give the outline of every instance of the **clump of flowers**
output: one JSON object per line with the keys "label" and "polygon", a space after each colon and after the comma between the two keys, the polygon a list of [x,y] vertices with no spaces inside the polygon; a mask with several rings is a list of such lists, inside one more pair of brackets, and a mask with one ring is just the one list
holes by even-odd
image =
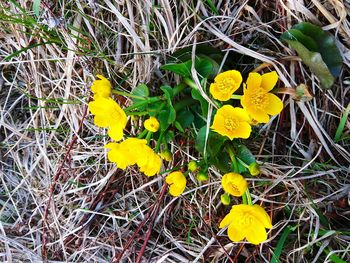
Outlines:
{"label": "clump of flowers", "polygon": [[[220,228],[228,227],[228,237],[236,243],[245,239],[252,244],[259,244],[267,239],[266,229],[272,228],[271,218],[261,206],[252,203],[248,184],[246,177],[260,175],[259,165],[254,156],[244,144],[244,139],[249,139],[254,129],[253,124],[266,123],[270,120],[270,116],[280,113],[283,107],[282,101],[272,92],[279,78],[275,70],[261,75],[255,72],[250,73],[244,85],[241,72],[237,70],[229,70],[218,74],[214,69],[210,72],[201,72],[201,83],[203,90],[208,90],[213,99],[212,104],[216,106],[209,123],[203,124],[203,120],[208,120],[208,103],[199,92],[195,82],[190,79],[182,63],[181,70],[173,70],[183,76],[183,81],[174,87],[166,86],[160,86],[161,95],[151,96],[147,85],[141,84],[134,88],[131,93],[127,93],[113,89],[111,83],[100,74],[91,87],[93,94],[93,99],[89,104],[89,109],[94,118],[94,123],[100,127],[107,128],[109,137],[114,141],[106,144],[108,160],[116,164],[119,169],[126,169],[131,166],[136,166],[147,176],[167,174],[163,179],[169,186],[169,194],[174,197],[178,197],[184,193],[186,187],[194,181],[199,184],[206,184],[210,179],[210,169],[216,169],[222,174],[221,183],[223,192],[220,199],[222,204],[228,205],[232,202],[231,198],[242,198],[242,203],[233,205],[230,212],[224,217],[219,226]],[[194,149],[198,151],[199,158],[195,161],[180,161],[177,153],[171,151],[169,146],[176,144],[177,140],[191,137],[195,143]],[[130,97],[131,105],[123,109],[119,105],[113,98],[113,94]],[[132,117],[132,129],[126,139],[123,133],[127,126],[128,116]],[[210,76],[215,72],[216,76],[210,85]],[[144,125],[136,125],[139,119]],[[190,175],[192,180],[186,179]]]}

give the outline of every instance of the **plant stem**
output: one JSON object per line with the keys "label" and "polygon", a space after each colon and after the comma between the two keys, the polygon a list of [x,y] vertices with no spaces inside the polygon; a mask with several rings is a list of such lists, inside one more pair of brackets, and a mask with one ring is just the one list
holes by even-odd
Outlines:
{"label": "plant stem", "polygon": [[145,128],[138,136],[137,138],[140,139],[142,139],[148,132]]}
{"label": "plant stem", "polygon": [[240,100],[242,96],[243,95],[232,94],[231,97],[231,99],[235,99]]}
{"label": "plant stem", "polygon": [[142,106],[156,102],[162,100],[163,98],[162,96],[158,96],[156,97],[151,97],[146,100],[139,102],[135,103],[132,105],[124,109],[125,112],[130,111],[139,107]]}
{"label": "plant stem", "polygon": [[239,169],[238,170],[238,165],[237,160],[234,153],[232,146],[229,143],[228,145],[227,143],[226,148],[229,154],[230,158],[232,162],[234,172],[237,173],[238,173]]}
{"label": "plant stem", "polygon": [[244,195],[242,196],[245,196],[246,200],[247,198],[247,203],[248,205],[252,205],[252,201],[251,196],[249,190],[249,189],[248,187]]}
{"label": "plant stem", "polygon": [[190,87],[196,89],[197,89],[197,86],[193,80],[188,78],[184,78],[184,82]]}
{"label": "plant stem", "polygon": [[142,100],[146,100],[149,99],[141,96],[139,96],[135,95],[130,93],[116,90],[112,90],[112,93],[115,94],[124,96],[136,99]]}

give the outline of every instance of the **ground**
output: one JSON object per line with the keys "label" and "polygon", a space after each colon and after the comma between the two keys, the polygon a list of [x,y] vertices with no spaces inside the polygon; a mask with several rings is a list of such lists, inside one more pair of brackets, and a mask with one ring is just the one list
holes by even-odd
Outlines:
{"label": "ground", "polygon": [[[112,1],[108,0],[8,1],[0,0],[0,218],[0,258],[2,262],[40,262],[44,260],[73,262],[279,262],[350,262],[350,217],[349,213],[350,121],[343,117],[345,125],[338,140],[334,139],[341,119],[350,103],[350,44],[349,1],[331,0],[245,1],[241,0],[229,1],[204,0],[200,1],[136,0]],[[295,88],[298,84],[305,84],[312,95],[311,101],[296,101],[288,95],[283,95],[284,111],[267,124],[256,127],[253,138],[247,143],[261,165],[261,175],[249,179],[253,201],[265,207],[272,219],[273,225],[266,242],[258,246],[245,243],[232,243],[218,225],[230,208],[220,203],[220,173],[215,169],[209,169],[210,180],[200,183],[190,176],[186,190],[178,199],[169,196],[162,175],[148,178],[135,168],[121,170],[107,160],[104,146],[109,140],[105,130],[95,126],[87,105],[91,97],[90,86],[97,73],[109,78],[114,87],[129,93],[140,83],[146,83],[156,95],[160,84],[174,84],[179,82],[178,76],[159,68],[172,58],[173,53],[186,47],[194,48],[204,43],[219,50],[246,76],[253,68],[266,67],[279,73],[279,87]],[[317,78],[286,43],[280,40],[281,34],[303,20],[320,26],[332,35],[343,57],[341,74],[330,89],[322,89]],[[176,140],[170,145],[175,159],[165,167],[184,164],[200,157],[194,150],[193,141]],[[132,102],[126,96],[116,96],[117,101],[124,107]],[[127,132],[133,135],[134,127],[127,126]]]}

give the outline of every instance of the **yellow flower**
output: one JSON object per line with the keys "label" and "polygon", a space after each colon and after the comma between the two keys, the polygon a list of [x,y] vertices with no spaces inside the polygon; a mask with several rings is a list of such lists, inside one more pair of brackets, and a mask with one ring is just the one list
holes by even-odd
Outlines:
{"label": "yellow flower", "polygon": [[101,75],[97,75],[97,77],[98,79],[94,81],[91,87],[91,89],[94,94],[94,98],[102,97],[106,98],[110,97],[111,93],[112,86],[108,79],[107,79]]}
{"label": "yellow flower", "polygon": [[248,242],[256,245],[266,240],[267,238],[267,234],[265,228],[272,228],[271,220],[269,216],[263,208],[258,205],[251,205],[241,204],[239,205],[234,205],[229,213],[224,218],[221,222],[219,227],[222,228],[228,226],[228,235],[230,239],[235,242],[242,241],[245,237]]}
{"label": "yellow flower", "polygon": [[109,127],[108,135],[114,140],[118,141],[122,139],[123,135],[123,129],[125,128],[127,121],[127,117],[125,113],[117,103],[111,98],[98,97],[94,101],[89,102],[89,109],[91,114],[95,115],[94,122],[97,126],[107,128],[105,127]]}
{"label": "yellow flower", "polygon": [[277,72],[274,71],[261,75],[258,73],[250,73],[247,80],[247,84],[244,90],[244,94],[241,98],[241,103],[243,107],[249,114],[253,119],[260,123],[267,123],[269,120],[269,115],[274,115],[278,114],[282,111],[283,107],[283,102],[275,95],[268,92],[273,89],[278,79]]}
{"label": "yellow flower", "polygon": [[169,189],[169,193],[173,196],[178,196],[182,194],[186,186],[187,181],[185,176],[184,176],[182,172],[178,171],[177,171],[169,174],[166,178],[166,182],[170,185]]}
{"label": "yellow flower", "polygon": [[171,152],[168,150],[164,150],[166,151],[161,151],[160,153],[160,157],[164,160],[168,162],[169,162],[171,161],[173,157]]}
{"label": "yellow flower", "polygon": [[234,92],[238,89],[242,82],[242,77],[240,72],[236,70],[228,70],[230,71],[223,72],[216,76],[213,83],[210,85],[210,89],[209,90],[213,97],[214,98],[221,101],[225,101],[229,100]]}
{"label": "yellow flower", "polygon": [[145,175],[150,176],[154,176],[154,175],[159,173],[162,165],[162,161],[160,157],[155,153],[154,153],[152,149],[147,146],[148,148],[147,150],[145,149],[143,154],[147,156],[148,157],[146,162],[140,163],[142,162],[138,162],[139,168],[140,166],[140,171],[144,173]]}
{"label": "yellow flower", "polygon": [[144,126],[148,131],[153,132],[157,132],[159,129],[159,125],[160,125],[158,121],[155,117],[151,116],[149,119],[145,120],[144,125]]}
{"label": "yellow flower", "polygon": [[116,163],[119,169],[124,169],[128,166],[137,164],[139,167],[141,172],[148,176],[152,176],[156,174],[160,171],[162,164],[161,158],[147,145],[147,140],[134,138],[129,138],[120,143],[109,143],[104,147],[110,149],[108,153],[108,159],[112,162]]}
{"label": "yellow flower", "polygon": [[223,189],[228,193],[234,196],[236,196],[238,197],[243,195],[247,189],[248,187],[247,181],[245,180],[243,176],[237,173],[231,173],[233,172],[225,174],[222,178],[222,181],[221,181]]}
{"label": "yellow flower", "polygon": [[251,127],[249,124],[250,119],[248,113],[244,109],[236,107],[236,109],[230,105],[225,105],[217,110],[216,114],[214,117],[213,125],[211,127],[214,131],[222,135],[230,138],[231,140],[235,138],[243,138],[245,139],[249,137],[251,132]]}

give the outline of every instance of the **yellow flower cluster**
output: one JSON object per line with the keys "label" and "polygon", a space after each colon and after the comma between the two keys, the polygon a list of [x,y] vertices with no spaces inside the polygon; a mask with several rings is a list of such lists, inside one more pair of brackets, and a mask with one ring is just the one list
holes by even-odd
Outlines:
{"label": "yellow flower cluster", "polygon": [[147,145],[147,140],[134,138],[129,138],[120,143],[109,143],[104,147],[110,149],[108,153],[108,159],[112,162],[116,163],[120,169],[124,169],[128,166],[137,164],[139,167],[141,172],[148,176],[152,176],[156,174],[160,171],[162,164],[161,158]]}
{"label": "yellow flower cluster", "polygon": [[127,123],[127,117],[125,113],[118,104],[111,97],[111,85],[109,81],[101,75],[96,76],[100,79],[93,82],[91,89],[94,94],[94,100],[90,102],[88,106],[90,111],[94,115],[94,123],[98,126],[104,128],[109,128],[108,134],[113,140],[118,141],[123,138],[123,131]]}
{"label": "yellow flower cluster", "polygon": [[256,244],[256,245],[266,240],[267,238],[266,228],[270,229],[272,226],[271,220],[269,216],[263,208],[258,205],[251,205],[242,204],[238,205],[234,205],[229,213],[224,217],[219,226],[221,228],[228,226],[228,235],[231,240],[235,242],[242,241],[245,237],[249,243]]}
{"label": "yellow flower cluster", "polygon": [[[251,130],[251,124],[256,123],[267,123],[269,120],[269,115],[275,115],[280,113],[283,108],[283,103],[278,97],[270,92],[278,81],[278,74],[274,71],[262,75],[254,72],[249,74],[246,84],[244,84],[243,94],[240,100],[243,108],[234,107],[229,105],[225,105],[219,109],[214,117],[213,125],[211,127],[214,131],[224,136],[227,136],[231,141],[235,138],[242,138],[246,139],[250,136]],[[242,80],[241,74],[235,70],[231,70],[219,74],[214,80],[210,87],[210,92],[214,98],[221,101],[228,101],[241,84]]]}

